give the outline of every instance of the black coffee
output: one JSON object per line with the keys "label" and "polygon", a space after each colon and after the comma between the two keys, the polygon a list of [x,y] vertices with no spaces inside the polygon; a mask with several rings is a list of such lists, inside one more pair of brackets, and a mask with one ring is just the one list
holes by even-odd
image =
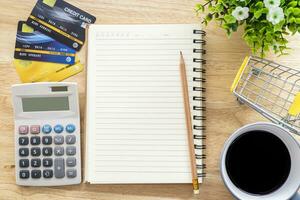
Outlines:
{"label": "black coffee", "polygon": [[291,166],[291,160],[289,152],[284,143],[276,136],[268,132],[262,131],[253,131],[244,134],[235,139],[233,143],[230,146],[227,153],[225,163],[227,172],[231,180],[235,186],[248,193],[264,195],[273,192],[283,185],[289,175]]}

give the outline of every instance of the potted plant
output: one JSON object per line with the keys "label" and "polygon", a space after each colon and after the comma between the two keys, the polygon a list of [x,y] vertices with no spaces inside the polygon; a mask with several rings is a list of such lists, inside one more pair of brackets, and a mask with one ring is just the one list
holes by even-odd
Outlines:
{"label": "potted plant", "polygon": [[293,35],[298,32],[300,33],[300,0],[206,0],[205,3],[198,3],[196,6],[196,10],[199,14],[208,11],[202,22],[207,25],[212,20],[219,22],[220,26],[225,30],[229,36],[238,29],[239,26],[243,26],[244,30],[243,38],[254,54],[258,54],[262,57],[271,50],[278,55],[282,55],[287,54],[286,50],[288,49],[286,36]]}

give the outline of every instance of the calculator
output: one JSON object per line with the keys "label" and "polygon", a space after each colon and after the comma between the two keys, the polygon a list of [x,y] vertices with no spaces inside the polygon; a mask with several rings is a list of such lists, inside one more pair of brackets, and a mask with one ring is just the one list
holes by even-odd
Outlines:
{"label": "calculator", "polygon": [[31,83],[29,84],[21,84],[12,86],[13,103],[15,123],[15,154],[16,184],[26,186],[53,186],[79,184],[81,180],[80,124],[80,115],[77,85],[76,83]]}

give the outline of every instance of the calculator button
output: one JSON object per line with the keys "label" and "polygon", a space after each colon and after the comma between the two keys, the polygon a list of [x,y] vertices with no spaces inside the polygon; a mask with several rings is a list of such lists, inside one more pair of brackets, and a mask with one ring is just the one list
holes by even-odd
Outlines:
{"label": "calculator button", "polygon": [[30,138],[31,145],[39,145],[40,143],[40,137],[31,137],[31,140]]}
{"label": "calculator button", "polygon": [[70,158],[67,158],[66,163],[68,167],[75,167],[76,165],[76,158],[72,157],[68,157]]}
{"label": "calculator button", "polygon": [[19,164],[20,168],[24,168],[29,167],[29,160],[27,159],[21,159],[19,162]]}
{"label": "calculator button", "polygon": [[52,143],[52,137],[50,136],[46,136],[42,137],[42,143],[45,145],[51,145]]}
{"label": "calculator button", "polygon": [[29,154],[29,149],[27,148],[20,148],[19,151],[19,155],[22,157],[28,156]]}
{"label": "calculator button", "polygon": [[56,156],[60,156],[64,155],[64,148],[62,147],[55,147],[54,149],[54,153]]}
{"label": "calculator button", "polygon": [[56,125],[54,128],[54,132],[57,133],[62,133],[64,129],[65,128],[61,125]]}
{"label": "calculator button", "polygon": [[43,155],[46,156],[51,156],[52,154],[52,148],[46,147],[44,148],[43,148],[42,152],[43,150]]}
{"label": "calculator button", "polygon": [[43,173],[43,177],[46,178],[52,178],[53,176],[53,170],[44,170]]}
{"label": "calculator button", "polygon": [[41,178],[41,170],[32,170],[31,173],[31,177],[35,179]]}
{"label": "calculator button", "polygon": [[72,146],[70,146],[66,148],[66,154],[72,156],[76,154],[76,147]]}
{"label": "calculator button", "polygon": [[41,155],[41,149],[39,148],[31,148],[31,155],[36,157]]}
{"label": "calculator button", "polygon": [[52,127],[51,126],[47,124],[48,125],[44,125],[42,128],[42,132],[46,134],[47,134],[51,133],[52,129]]}
{"label": "calculator button", "polygon": [[40,126],[38,125],[32,125],[31,127],[30,125],[30,130],[31,134],[39,134],[40,132]]}
{"label": "calculator button", "polygon": [[75,144],[76,140],[76,136],[74,135],[67,135],[66,138],[66,144]]}
{"label": "calculator button", "polygon": [[45,158],[44,160],[43,158],[43,166],[46,167],[52,167],[53,163],[53,160],[49,158]]}
{"label": "calculator button", "polygon": [[74,169],[71,169],[67,170],[67,177],[70,178],[75,178],[77,175],[77,171]]}
{"label": "calculator button", "polygon": [[76,128],[75,129],[75,125],[71,124],[68,124],[66,127],[66,131],[69,133],[73,133],[74,132]]}
{"label": "calculator button", "polygon": [[65,170],[64,159],[62,158],[56,158],[54,161],[54,171],[55,169],[54,173],[56,178],[61,178],[65,177]]}
{"label": "calculator button", "polygon": [[29,138],[27,137],[20,137],[19,140],[19,145],[24,146],[24,145],[28,145],[29,143]]}
{"label": "calculator button", "polygon": [[41,160],[39,159],[32,159],[31,162],[31,166],[37,168],[35,167],[40,167],[41,165]]}
{"label": "calculator button", "polygon": [[21,170],[19,174],[20,178],[23,179],[28,179],[29,177],[29,171],[27,170]]}
{"label": "calculator button", "polygon": [[25,125],[21,125],[23,126],[19,126],[19,134],[28,134],[29,130],[29,127]]}
{"label": "calculator button", "polygon": [[54,143],[58,145],[60,145],[64,143],[64,137],[62,136],[55,136],[54,139]]}

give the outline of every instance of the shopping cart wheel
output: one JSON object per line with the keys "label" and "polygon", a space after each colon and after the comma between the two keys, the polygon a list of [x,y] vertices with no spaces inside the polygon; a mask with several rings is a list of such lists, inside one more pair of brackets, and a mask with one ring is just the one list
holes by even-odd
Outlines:
{"label": "shopping cart wheel", "polygon": [[241,104],[244,104],[244,101],[242,99],[238,98],[237,97],[237,102],[238,100],[239,104],[243,105]]}

